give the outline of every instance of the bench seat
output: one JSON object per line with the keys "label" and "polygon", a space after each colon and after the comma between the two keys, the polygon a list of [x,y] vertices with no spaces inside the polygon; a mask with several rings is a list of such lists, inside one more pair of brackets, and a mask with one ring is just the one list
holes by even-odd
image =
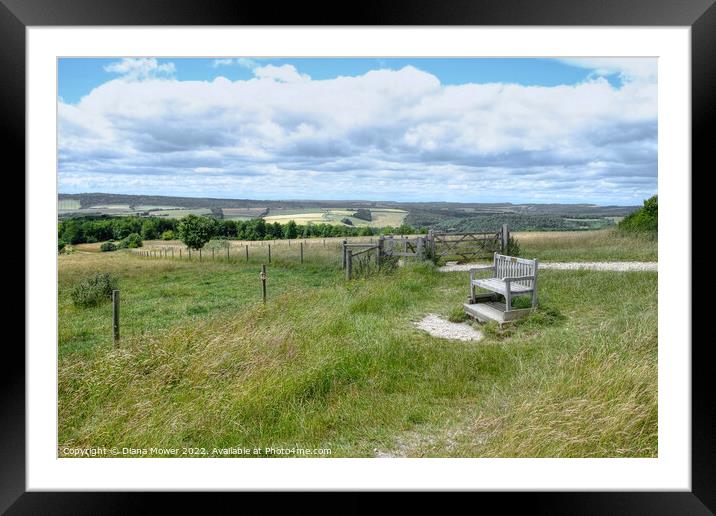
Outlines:
{"label": "bench seat", "polygon": [[[507,282],[499,278],[489,278],[485,279],[481,279],[473,280],[472,283],[476,286],[498,293],[504,296],[507,294]],[[511,283],[510,288],[512,295],[520,295],[532,292],[532,287],[522,285],[518,283]]]}

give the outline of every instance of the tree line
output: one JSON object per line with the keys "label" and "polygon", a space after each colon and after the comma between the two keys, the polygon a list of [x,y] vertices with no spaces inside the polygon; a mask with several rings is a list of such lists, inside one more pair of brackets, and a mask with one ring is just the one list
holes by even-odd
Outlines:
{"label": "tree line", "polygon": [[[263,240],[368,236],[383,234],[414,234],[420,232],[407,224],[396,227],[375,228],[325,224],[326,223],[301,225],[292,220],[284,224],[277,222],[270,223],[261,218],[246,220],[225,220],[195,215],[189,215],[181,219],[131,216],[93,216],[75,217],[61,220],[58,225],[58,239],[61,248],[68,244],[92,243],[111,241],[130,242],[127,247],[141,246],[141,240],[171,239],[180,239],[189,247],[199,248],[212,239]],[[421,231],[426,234],[427,229]]]}

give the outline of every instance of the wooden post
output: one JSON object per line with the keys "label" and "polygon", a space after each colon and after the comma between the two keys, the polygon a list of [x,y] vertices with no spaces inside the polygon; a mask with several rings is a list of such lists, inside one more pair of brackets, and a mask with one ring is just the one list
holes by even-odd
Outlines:
{"label": "wooden post", "polygon": [[304,262],[304,246],[303,242],[301,243],[300,244],[300,263],[303,264]]}
{"label": "wooden post", "polygon": [[289,248],[291,244],[291,240],[289,239],[288,239],[288,244]]}
{"label": "wooden post", "polygon": [[265,305],[266,301],[267,294],[266,287],[266,281],[267,277],[266,270],[266,266],[267,265],[263,264],[262,265],[260,276],[261,281],[262,285],[262,301]]}
{"label": "wooden post", "polygon": [[173,259],[174,257],[174,249],[172,246],[171,251],[171,255]]}
{"label": "wooden post", "polygon": [[118,345],[120,337],[120,290],[113,290],[112,293],[113,315],[113,341],[116,347]]}
{"label": "wooden post", "polygon": [[190,262],[191,260],[191,248],[188,248],[188,258]]}
{"label": "wooden post", "polygon": [[416,252],[416,256],[418,260],[424,260],[424,241],[423,237],[418,237],[417,239]]}
{"label": "wooden post", "polygon": [[506,254],[508,250],[509,238],[509,229],[507,224],[503,224],[502,226],[501,233],[501,248],[502,254]]}
{"label": "wooden post", "polygon": [[180,248],[179,253],[179,258],[181,261],[182,257],[182,251]]}
{"label": "wooden post", "polygon": [[347,249],[346,252],[346,280],[351,280],[352,278],[352,255],[353,253],[351,249]]}
{"label": "wooden post", "polygon": [[384,248],[384,236],[381,235],[378,239],[378,245],[376,259],[376,264],[379,269],[381,267]]}
{"label": "wooden post", "polygon": [[246,262],[250,261],[249,260],[249,247],[247,243],[245,246],[245,250]]}
{"label": "wooden post", "polygon": [[199,248],[199,260],[201,263],[202,259],[202,248]]}
{"label": "wooden post", "polygon": [[215,250],[216,249],[212,248],[212,261],[214,261],[215,257]]}
{"label": "wooden post", "polygon": [[342,242],[342,268],[346,270],[346,253],[347,249],[346,248],[347,240],[344,239]]}
{"label": "wooden post", "polygon": [[323,240],[323,247],[325,247],[325,237]]}
{"label": "wooden post", "polygon": [[230,255],[230,244],[228,244],[226,248],[226,252],[227,262],[229,261]]}
{"label": "wooden post", "polygon": [[271,244],[268,244],[268,262],[271,263]]}

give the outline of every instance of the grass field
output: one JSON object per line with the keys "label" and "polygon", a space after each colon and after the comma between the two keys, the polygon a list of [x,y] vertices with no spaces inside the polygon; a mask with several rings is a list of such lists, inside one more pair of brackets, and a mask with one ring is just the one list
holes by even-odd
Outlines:
{"label": "grass field", "polygon": [[[485,325],[486,338],[477,344],[437,339],[417,330],[412,323],[430,312],[456,318],[467,295],[467,273],[440,273],[430,264],[415,264],[363,280],[344,281],[333,246],[318,244],[302,265],[289,255],[275,259],[269,268],[269,302],[262,306],[257,268],[264,258],[254,255],[249,262],[159,260],[124,252],[59,255],[59,442],[60,446],[204,447],[208,455],[218,455],[213,449],[236,446],[330,448],[333,456],[345,456],[606,457],[653,457],[657,455],[657,273],[649,272],[544,271],[540,275],[540,311],[508,330]],[[111,344],[111,304],[80,310],[70,304],[67,291],[78,279],[96,270],[116,273],[122,293],[122,341],[117,350]],[[590,239],[578,241],[567,235],[569,243],[547,245],[542,238],[520,241],[547,256],[589,256]],[[598,254],[608,252],[602,235],[593,233]],[[643,248],[634,255],[649,255]]]}

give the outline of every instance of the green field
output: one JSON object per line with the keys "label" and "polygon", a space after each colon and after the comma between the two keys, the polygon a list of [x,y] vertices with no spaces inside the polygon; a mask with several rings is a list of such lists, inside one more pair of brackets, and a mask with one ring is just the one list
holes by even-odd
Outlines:
{"label": "green field", "polygon": [[58,209],[61,211],[75,211],[80,209],[81,205],[78,200],[68,199],[58,200]]}
{"label": "green field", "polygon": [[[657,457],[657,273],[649,272],[541,271],[539,312],[505,330],[483,325],[487,337],[478,344],[439,339],[414,328],[414,322],[429,312],[458,319],[467,293],[467,273],[441,273],[431,264],[415,264],[347,283],[338,264],[337,247],[313,241],[303,266],[297,260],[298,245],[282,242],[281,252],[269,267],[268,304],[261,305],[258,272],[265,248],[257,243],[247,264],[238,255],[230,261],[209,259],[205,251],[202,262],[147,258],[126,252],[104,253],[77,252],[59,256],[59,442],[60,446],[204,447],[210,450],[229,446],[331,448],[331,456],[368,457],[379,455],[422,457]],[[122,346],[114,349],[111,340],[111,304],[82,310],[71,305],[68,291],[79,279],[96,270],[116,273],[122,295]],[[593,247],[600,256],[610,248],[623,253],[612,259],[625,259],[620,237],[596,234],[596,241],[547,242],[536,237],[522,246],[546,256],[587,256]],[[649,242],[636,242],[632,257],[656,256]]]}

